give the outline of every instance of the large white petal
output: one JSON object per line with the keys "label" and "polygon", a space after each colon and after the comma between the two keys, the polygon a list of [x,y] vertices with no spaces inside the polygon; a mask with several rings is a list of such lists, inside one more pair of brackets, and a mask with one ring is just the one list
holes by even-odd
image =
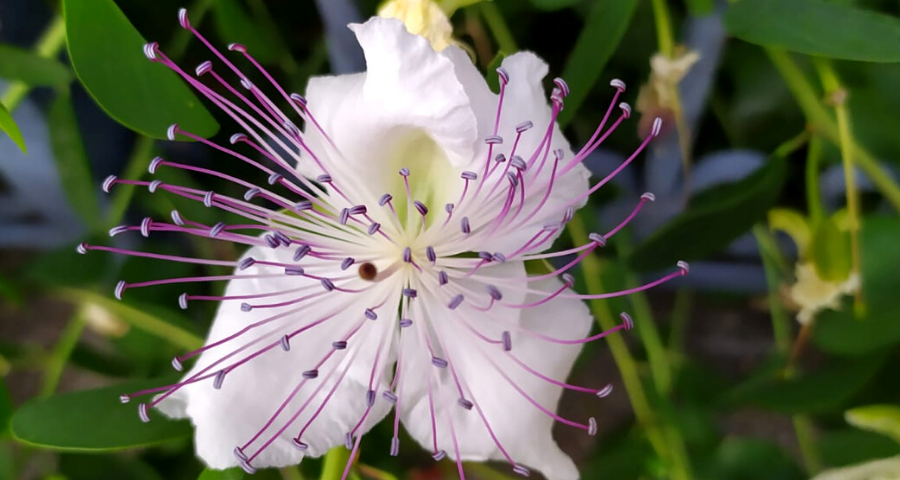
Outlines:
{"label": "large white petal", "polygon": [[[563,339],[582,339],[590,330],[591,318],[586,307],[579,300],[558,298],[538,307],[521,310],[494,308],[502,318],[492,318],[468,310],[463,306],[452,312],[443,305],[430,305],[428,322],[439,336],[468,398],[479,406],[497,438],[516,463],[540,470],[549,480],[575,480],[579,474],[570,458],[559,449],[551,435],[553,421],[517,392],[491,364],[493,362],[528,395],[549,410],[555,411],[562,389],[531,374],[507,357],[501,346],[486,344],[460,326],[460,316],[465,317],[486,336],[498,338],[503,330],[512,330],[512,353],[533,369],[553,379],[564,380],[580,350],[580,345],[568,346],[545,342],[511,329],[509,324],[517,324],[532,331]],[[462,459],[479,461],[506,459],[493,441],[477,409],[466,410],[457,404],[459,394],[448,369],[439,371],[441,386],[435,395],[439,448],[454,456],[454,449],[446,415],[452,419]],[[402,356],[405,360],[401,378],[420,378],[418,388],[401,389],[402,419],[409,433],[428,449],[432,448],[431,413],[424,379],[436,372],[421,341],[402,343]],[[562,286],[557,279],[535,282],[531,287],[550,292]],[[529,302],[539,299],[539,295],[529,294],[524,301]]]}
{"label": "large white petal", "polygon": [[[336,311],[340,314],[292,338],[290,350],[286,352],[278,345],[226,374],[220,390],[214,389],[212,378],[185,387],[159,404],[160,410],[172,417],[189,417],[196,427],[195,441],[198,455],[211,467],[224,468],[239,465],[232,449],[246,443],[262,428],[303,379],[302,373],[313,368],[351,328],[361,322],[363,326],[348,342],[350,346],[335,353],[319,370],[319,378],[307,382],[263,436],[244,451],[250,456],[285,424],[291,425],[251,462],[254,467],[283,466],[298,463],[305,455],[290,442],[324,400],[346,365],[346,374],[333,396],[303,436],[303,441],[310,445],[306,455],[319,456],[334,446],[344,443],[345,436],[359,421],[366,408],[369,377],[381,336],[386,335],[385,352],[381,356],[381,381],[372,388],[378,392],[389,384],[394,354],[390,352],[396,316],[394,312],[383,312],[377,321],[364,320],[364,310],[376,304],[381,293],[373,291],[355,294],[331,292],[312,302],[304,302],[301,309],[267,325],[259,327],[229,343],[203,353],[185,378],[202,371],[227,354],[259,338],[265,339],[231,360],[242,358],[272,342],[278,343],[281,337]],[[317,281],[297,275],[247,280],[232,280],[227,286],[225,296],[248,295],[311,286],[312,290],[244,301],[252,303],[272,303],[324,291]],[[226,338],[253,323],[299,307],[256,308],[246,313],[240,309],[241,300],[228,300],[221,303],[206,344]],[[256,247],[245,256],[252,256],[258,261],[291,262],[291,251]],[[363,434],[390,410],[384,402],[377,402],[358,433]],[[319,262],[303,259],[308,272],[328,276],[337,275],[333,262]],[[288,420],[324,381],[324,386],[295,421]],[[277,267],[254,267],[236,273],[242,275],[278,271]],[[227,362],[212,368],[211,372],[219,371]]]}

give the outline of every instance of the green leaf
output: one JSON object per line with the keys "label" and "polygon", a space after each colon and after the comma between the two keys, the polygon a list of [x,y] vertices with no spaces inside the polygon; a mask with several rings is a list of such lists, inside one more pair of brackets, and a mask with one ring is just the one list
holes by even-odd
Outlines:
{"label": "green leaf", "polygon": [[21,442],[32,446],[56,450],[95,452],[116,450],[153,445],[190,436],[192,431],[188,421],[169,421],[161,414],[151,411],[151,421],[145,424],[138,418],[136,402],[124,405],[118,400],[121,394],[167,384],[171,379],[146,380],[110,387],[64,394],[42,399],[35,399],[26,403],[14,413],[11,423],[12,434]]}
{"label": "green leaf", "polygon": [[[538,9],[548,11],[557,10],[570,7],[580,3],[581,0],[530,0],[532,5]],[[618,3],[616,2],[610,2],[602,0],[595,3]]]}
{"label": "green leaf", "polygon": [[900,446],[886,437],[870,432],[853,429],[844,429],[825,433],[819,436],[817,445],[821,458],[825,459],[830,467],[841,467],[855,464],[870,460],[892,456],[900,454]]}
{"label": "green leaf", "polygon": [[58,93],[51,106],[48,116],[51,144],[62,185],[70,204],[93,232],[102,227],[99,205],[96,194],[97,190],[92,180],[89,161],[82,141],[70,94],[67,89]]}
{"label": "green leaf", "polygon": [[835,282],[840,282],[847,279],[852,268],[851,261],[850,237],[848,233],[840,230],[833,218],[826,218],[819,222],[814,232],[810,243],[809,256],[815,267],[818,276],[824,280]]}
{"label": "green leaf", "polygon": [[58,471],[68,480],[163,480],[162,476],[146,463],[137,458],[125,458],[121,456],[109,455],[68,454],[60,455]]}
{"label": "green leaf", "polygon": [[112,0],[64,0],[63,4],[65,16],[69,56],[78,78],[97,103],[112,117],[127,127],[153,138],[166,138],[166,131],[171,124],[177,123],[185,130],[202,137],[212,136],[218,129],[218,124],[197,98],[176,74],[162,65],[149,61],[142,53],[144,40]]}
{"label": "green leaf", "polygon": [[827,2],[820,0],[743,0],[731,4],[725,16],[725,26],[729,33],[744,41],[765,46],[778,47],[805,54],[839,59],[878,62],[900,62],[900,19],[861,9],[839,2]]}
{"label": "green leaf", "polygon": [[883,434],[895,440],[900,444],[900,408],[896,405],[871,405],[853,408],[845,412],[845,418],[848,423],[858,428],[869,431]]}
{"label": "green leaf", "polygon": [[243,7],[239,0],[216,0],[214,8],[216,23],[219,33],[223,40],[242,44],[247,47],[249,53],[262,63],[266,64],[276,62],[280,55],[288,55],[287,50],[284,45],[280,43],[278,33],[265,28],[255,21]]}
{"label": "green leaf", "polygon": [[9,421],[12,415],[13,408],[10,396],[5,385],[5,383],[2,377],[0,377],[0,437],[8,431]]}
{"label": "green leaf", "polygon": [[713,0],[686,0],[687,6],[690,14],[694,16],[700,16],[707,15],[713,12]]}
{"label": "green leaf", "polygon": [[40,56],[34,52],[7,45],[0,45],[0,78],[20,81],[30,86],[52,86],[67,85],[73,78],[71,71],[64,65],[56,60]]}
{"label": "green leaf", "polygon": [[496,94],[500,92],[499,76],[496,71],[501,66],[503,61],[507,55],[504,51],[498,51],[497,53],[488,66],[486,73],[486,80],[488,85],[492,92]]}
{"label": "green leaf", "polygon": [[775,480],[799,480],[807,478],[790,457],[776,445],[762,440],[738,439],[726,439],[714,454],[713,463],[707,468],[706,475],[699,475],[700,478],[731,480],[754,480],[758,479]]}
{"label": "green leaf", "polygon": [[737,182],[714,187],[699,194],[693,199],[688,209],[658,230],[634,250],[627,260],[634,269],[645,271],[675,266],[676,261],[700,259],[719,251],[746,232],[757,222],[765,218],[767,212],[776,202],[784,184],[787,172],[785,159],[778,157],[771,157],[766,164],[751,175]]}
{"label": "green leaf", "polygon": [[[562,76],[568,84],[570,93],[565,100],[565,109],[559,114],[559,122],[562,127],[569,123],[600,77],[607,63],[619,44],[630,22],[638,4],[638,0],[598,0],[594,5],[587,17],[585,23],[565,65]],[[613,93],[611,87],[608,92]]]}
{"label": "green leaf", "polygon": [[1,102],[0,104],[0,130],[3,130],[18,146],[23,153],[28,153],[21,133],[11,114]]}
{"label": "green leaf", "polygon": [[205,469],[200,475],[197,480],[280,480],[281,476],[276,469],[261,470],[251,476],[246,474],[241,468],[231,468],[224,470],[219,470]]}

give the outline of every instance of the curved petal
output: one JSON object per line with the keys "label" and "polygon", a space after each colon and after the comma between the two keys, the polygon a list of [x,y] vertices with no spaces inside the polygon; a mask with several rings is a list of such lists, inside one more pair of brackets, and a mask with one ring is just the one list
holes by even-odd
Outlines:
{"label": "curved petal", "polygon": [[[570,458],[559,449],[551,435],[553,419],[540,411],[515,388],[520,389],[537,403],[554,412],[563,389],[529,372],[512,359],[511,354],[542,375],[560,381],[567,376],[581,345],[562,345],[541,340],[523,333],[514,326],[557,338],[580,339],[588,333],[592,321],[587,309],[579,300],[557,298],[534,308],[520,309],[494,308],[492,317],[468,310],[464,304],[454,311],[439,305],[426,306],[429,323],[450,361],[450,368],[442,370],[431,365],[428,351],[420,341],[402,344],[402,358],[417,358],[405,363],[400,375],[432,379],[438,448],[456,457],[450,422],[459,448],[459,457],[465,460],[506,460],[498,442],[515,463],[539,469],[549,480],[575,480],[579,474]],[[426,448],[433,448],[432,419],[428,394],[420,384],[418,389],[404,387],[401,391],[402,420],[410,434]],[[503,330],[511,330],[512,350],[507,354],[501,345],[488,344],[460,325],[463,318],[472,319],[475,327],[487,337],[499,338]],[[550,293],[563,286],[556,278],[530,284],[532,289]],[[465,397],[476,405],[471,411],[458,405],[460,394],[452,376],[456,373]],[[525,302],[534,302],[545,296],[532,293],[523,298]]]}
{"label": "curved petal", "polygon": [[[274,319],[203,353],[184,380],[200,375],[208,378],[185,386],[159,404],[159,410],[172,417],[189,417],[196,427],[195,437],[197,453],[211,468],[225,468],[240,464],[232,452],[239,445],[255,467],[295,465],[306,455],[318,456],[342,442],[366,411],[370,377],[379,346],[383,347],[373,389],[378,390],[389,384],[392,359],[392,313],[384,313],[384,321],[374,322],[365,319],[364,310],[378,302],[383,292],[374,290],[356,294],[325,292],[318,281],[302,276],[277,276],[229,281],[225,295],[246,298],[222,301],[206,343],[211,345],[266,319]],[[288,250],[256,247],[247,253],[257,261],[292,262]],[[358,432],[362,434],[389,412],[389,406],[377,403]],[[322,403],[324,408],[301,438],[310,448],[304,453],[291,443]],[[316,275],[330,276],[333,263],[304,260],[304,268]],[[312,294],[320,294],[312,301],[264,309],[261,304],[282,302]],[[237,273],[242,276],[278,272],[279,267],[253,266]],[[290,349],[285,352],[281,345],[282,336],[300,331],[290,341]],[[214,388],[215,373],[228,368],[219,389]],[[343,350],[332,349],[332,342],[347,338],[349,346]],[[319,370],[319,378],[304,380],[303,371]],[[251,299],[245,297],[283,291],[288,293]],[[250,311],[241,311],[243,301],[257,305]],[[262,352],[237,367],[236,362]],[[339,384],[329,402],[329,393],[335,384]]]}

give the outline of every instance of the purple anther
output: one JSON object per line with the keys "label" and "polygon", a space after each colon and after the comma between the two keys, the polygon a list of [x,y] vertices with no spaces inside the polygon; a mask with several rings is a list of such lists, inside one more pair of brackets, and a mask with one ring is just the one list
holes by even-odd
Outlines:
{"label": "purple anther", "polygon": [[678,267],[681,271],[683,276],[688,274],[690,269],[688,263],[684,261],[679,261],[676,263],[677,269]]}
{"label": "purple anther", "polygon": [[281,174],[273,172],[267,179],[267,183],[270,185],[274,185],[282,179],[283,177]]}
{"label": "purple anther", "polygon": [[209,236],[211,237],[215,237],[219,235],[224,229],[226,225],[222,222],[217,222],[209,231]]}
{"label": "purple anther", "polygon": [[529,477],[530,475],[530,471],[527,467],[517,464],[516,463],[513,467],[513,472],[521,476],[525,477]]}
{"label": "purple anther", "polygon": [[447,368],[449,364],[447,360],[437,357],[432,357],[431,362],[435,367],[442,368]]}
{"label": "purple anther", "polygon": [[564,273],[561,277],[565,285],[569,288],[573,288],[575,283],[575,277],[572,275],[568,273]]}
{"label": "purple anther", "polygon": [[241,311],[245,312],[249,312],[251,311],[253,307],[249,303],[245,302],[242,302],[240,306]]}
{"label": "purple anther", "polygon": [[436,260],[436,253],[433,247],[431,246],[427,246],[426,249],[426,257],[429,262],[434,263]]}
{"label": "purple anther", "polygon": [[260,189],[256,187],[252,187],[245,192],[243,196],[244,200],[248,202],[261,193]]}
{"label": "purple anther", "polygon": [[307,245],[300,245],[294,254],[293,259],[295,262],[300,260],[304,257],[310,252],[311,248]]}
{"label": "purple anther", "polygon": [[231,136],[229,140],[231,144],[235,144],[239,142],[247,140],[247,135],[243,133],[236,133],[232,135]]}
{"label": "purple anther", "polygon": [[355,259],[351,257],[346,257],[341,263],[341,270],[346,270],[355,263]]}
{"label": "purple anther", "polygon": [[265,241],[268,245],[269,247],[274,249],[280,246],[280,243],[275,236],[271,234],[268,234],[263,237]]}
{"label": "purple anther", "polygon": [[123,299],[122,298],[123,292],[124,292],[128,284],[124,281],[119,281],[116,286],[114,290],[114,296],[119,300]]}
{"label": "purple anther", "polygon": [[562,161],[565,157],[565,150],[561,148],[559,148],[554,150],[554,154],[557,159]]}
{"label": "purple anther", "polygon": [[534,123],[530,121],[526,121],[521,123],[516,126],[516,132],[518,133],[522,133],[532,128]]}
{"label": "purple anther", "polygon": [[503,143],[503,139],[501,136],[497,135],[493,135],[485,138],[485,143],[489,145],[501,144]]}
{"label": "purple anther", "polygon": [[308,379],[314,379],[318,377],[318,373],[319,373],[317,369],[311,369],[313,370],[308,370],[303,372],[302,374],[303,378]]}
{"label": "purple anther", "polygon": [[248,457],[243,452],[241,448],[239,447],[235,447],[233,451],[234,456],[241,461],[244,462],[248,461]]}
{"label": "purple anther", "polygon": [[213,191],[209,191],[204,195],[203,202],[204,206],[208,207],[212,207],[212,201],[213,203],[215,193]]}
{"label": "purple anther", "polygon": [[144,54],[151,62],[155,62],[157,59],[156,53],[158,49],[158,42],[150,42],[143,45],[143,50]]}
{"label": "purple anther", "polygon": [[432,457],[435,461],[439,461],[446,457],[446,452],[443,450],[439,450],[432,455]]}
{"label": "purple anther", "polygon": [[148,191],[151,193],[155,193],[155,192],[163,183],[162,181],[157,179],[148,184]]}
{"label": "purple anther", "polygon": [[172,358],[171,364],[174,370],[179,371],[179,372],[183,370],[183,365],[179,357],[178,358],[177,356]]}
{"label": "purple anther", "polygon": [[506,261],[506,259],[505,255],[499,252],[495,252],[492,256],[492,261],[500,263],[502,263]]}
{"label": "purple anther", "polygon": [[502,344],[504,351],[511,351],[512,347],[511,339],[511,335],[509,331],[506,331],[502,332],[501,337]]}
{"label": "purple anther", "polygon": [[558,77],[553,80],[554,85],[559,89],[564,97],[569,95],[570,91],[566,81],[563,79]]}
{"label": "purple anther", "polygon": [[253,475],[256,473],[256,469],[248,462],[250,461],[241,461],[240,463],[240,467],[249,475]]}
{"label": "purple anther", "polygon": [[243,259],[238,263],[238,269],[242,271],[245,270],[251,266],[255,264],[256,260],[252,257],[247,257]]}
{"label": "purple anther", "polygon": [[148,217],[144,217],[142,221],[140,227],[140,232],[143,237],[149,237],[149,232],[152,225],[152,218]]}
{"label": "purple anther", "polygon": [[596,420],[594,417],[590,417],[588,423],[588,433],[590,436],[594,436],[598,433],[597,432],[598,429]]}
{"label": "purple anther", "polygon": [[487,262],[488,262],[492,261],[493,257],[493,256],[490,252],[484,251],[479,251],[477,254],[478,257],[483,260]]}
{"label": "purple anther", "polygon": [[309,449],[308,444],[305,443],[296,438],[292,438],[292,443],[298,450],[303,451],[305,451]]}
{"label": "purple anther", "polygon": [[290,99],[292,100],[302,108],[305,108],[308,103],[307,99],[303,96],[299,94],[295,93],[291,93],[290,95]]}
{"label": "purple anther", "polygon": [[178,131],[178,125],[177,123],[173,123],[168,127],[167,132],[167,136],[168,140],[173,141],[175,140],[175,136]]}
{"label": "purple anther", "polygon": [[445,210],[448,215],[452,213],[455,206],[453,203],[448,203],[446,204],[445,205]]}
{"label": "purple anther", "polygon": [[404,167],[400,169],[398,173],[402,176],[404,177],[408,177],[410,174],[410,170],[406,167]]}
{"label": "purple anther", "polygon": [[373,390],[369,390],[366,392],[366,396],[367,406],[370,407],[374,406],[376,398],[376,392]]}
{"label": "purple anther", "polygon": [[459,398],[458,400],[458,404],[463,408],[467,410],[471,410],[473,408],[474,404],[470,401],[464,398]]}
{"label": "purple anther", "polygon": [[326,291],[332,291],[336,288],[334,284],[330,279],[326,278],[322,278],[320,281],[321,284]]}
{"label": "purple anther", "polygon": [[489,284],[486,287],[490,296],[493,300],[498,301],[502,299],[502,293],[496,286]]}
{"label": "purple anther", "polygon": [[293,240],[280,230],[276,230],[273,234],[276,239],[284,246],[290,246]]}
{"label": "purple anther", "polygon": [[613,385],[612,384],[608,384],[605,386],[600,390],[596,393],[596,396],[600,398],[604,398],[608,396],[612,393],[613,389]]}
{"label": "purple anther", "polygon": [[180,214],[177,210],[172,210],[170,216],[174,224],[178,226],[184,226],[185,222]]}
{"label": "purple anther", "polygon": [[392,195],[387,193],[384,193],[380,198],[378,202],[379,206],[383,206],[388,203],[392,200]]}
{"label": "purple anther", "polygon": [[391,391],[387,390],[386,390],[382,393],[382,397],[387,401],[392,404],[396,404],[398,397],[396,394]]}
{"label": "purple anther", "polygon": [[370,236],[375,234],[380,229],[381,225],[377,222],[373,222],[373,223],[369,225],[368,230],[367,232]]}
{"label": "purple anther", "polygon": [[620,313],[620,315],[621,320],[622,319],[625,330],[631,330],[634,328],[634,324],[632,319],[629,314],[628,314],[624,312]]}
{"label": "purple anther", "polygon": [[288,335],[284,335],[281,339],[281,348],[286,352],[290,351],[290,338]]}
{"label": "purple anther", "polygon": [[417,200],[414,200],[414,206],[419,213],[419,214],[423,216],[427,215],[428,211],[428,208],[421,202]]}
{"label": "purple anther", "polygon": [[121,226],[112,227],[109,231],[109,237],[113,237],[126,232],[128,231],[128,227],[124,225],[119,225]]}
{"label": "purple anther", "polygon": [[178,302],[179,306],[182,310],[186,310],[188,307],[188,298],[187,293],[182,293],[178,298]]}
{"label": "purple anther", "polygon": [[448,307],[449,309],[454,310],[463,302],[464,298],[463,294],[458,294],[449,302]]}
{"label": "purple anther", "polygon": [[507,160],[506,156],[502,153],[497,153],[499,154],[495,155],[494,160],[497,163],[503,163],[507,161]]}
{"label": "purple anther", "polygon": [[349,208],[349,211],[350,215],[365,215],[367,212],[367,207],[364,205],[357,205]]}
{"label": "purple anther", "polygon": [[630,117],[632,113],[632,109],[631,107],[628,103],[624,102],[619,103],[619,107],[622,111],[623,117],[626,119],[630,118]]}
{"label": "purple anther", "polygon": [[334,341],[332,344],[332,348],[335,350],[342,350],[347,348],[348,343],[346,341],[340,340],[342,341]]}
{"label": "purple anther", "polygon": [[508,83],[510,78],[508,73],[505,68],[501,67],[500,67],[496,69],[496,73],[497,73],[500,81],[504,84]]}
{"label": "purple anther", "polygon": [[462,179],[469,180],[475,180],[479,177],[478,176],[475,172],[469,171],[463,171],[460,175]]}
{"label": "purple anther", "polygon": [[150,163],[148,167],[148,172],[151,174],[156,174],[157,170],[159,166],[164,160],[162,157],[156,156],[158,157],[153,158]]}
{"label": "purple anther", "polygon": [[551,102],[555,105],[561,110],[563,109],[563,97],[562,93],[559,89],[554,87],[551,93],[550,98]]}
{"label": "purple anther", "polygon": [[126,394],[122,394],[119,398],[121,403],[124,404],[126,404],[130,402],[131,398],[130,396]]}
{"label": "purple anther", "polygon": [[370,308],[366,308],[364,312],[365,317],[370,320],[377,320],[378,317],[376,312],[372,309]]}
{"label": "purple anther", "polygon": [[517,187],[519,182],[517,175],[512,172],[507,172],[506,175],[507,179],[513,188]]}
{"label": "purple anther", "polygon": [[623,92],[626,90],[626,86],[625,82],[619,79],[614,79],[610,81],[610,86],[611,86]]}
{"label": "purple anther", "polygon": [[112,185],[116,183],[117,179],[118,178],[114,175],[110,175],[105,178],[105,179],[102,184],[101,188],[105,193],[109,193],[112,186]]}
{"label": "purple anther", "polygon": [[574,207],[570,206],[566,208],[562,222],[567,223],[573,219],[575,211]]}
{"label": "purple anther", "polygon": [[405,247],[403,251],[403,261],[406,263],[411,263],[412,261],[412,253],[410,247]]}
{"label": "purple anther", "polygon": [[218,390],[221,389],[223,383],[227,372],[225,369],[224,369],[217,372],[214,378],[213,385],[214,389]]}
{"label": "purple anther", "polygon": [[206,60],[198,65],[195,69],[195,76],[199,77],[207,73],[212,70],[213,66],[212,61]]}
{"label": "purple anther", "polygon": [[[86,254],[89,246],[86,242],[82,242],[75,248],[78,253],[83,255]],[[111,231],[111,237],[112,235],[112,229]]]}
{"label": "purple anther", "polygon": [[521,171],[523,171],[526,169],[527,165],[523,158],[515,154],[511,159],[510,164],[515,168]]}
{"label": "purple anther", "polygon": [[554,223],[552,224],[547,224],[542,227],[542,231],[556,231],[561,229],[563,224],[559,223]]}
{"label": "purple anther", "polygon": [[417,296],[417,290],[410,288],[405,288],[401,291],[403,295],[409,298],[416,298]]}
{"label": "purple anther", "polygon": [[395,457],[399,455],[399,448],[400,444],[399,442],[399,438],[395,436],[396,437],[392,437],[391,441],[390,452],[390,456],[391,456]]}
{"label": "purple anther", "polygon": [[142,422],[147,423],[151,420],[150,419],[148,413],[148,408],[146,404],[141,402],[138,406],[138,415]]}
{"label": "purple anther", "polygon": [[187,14],[187,10],[184,8],[180,8],[178,12],[178,17],[180,26],[185,29],[190,29],[191,27]]}
{"label": "purple anther", "polygon": [[590,233],[588,236],[589,240],[590,240],[595,243],[599,246],[602,247],[606,246],[607,242],[606,238],[602,235],[598,233]]}
{"label": "purple anther", "polygon": [[231,51],[234,51],[242,53],[246,53],[247,51],[246,47],[242,44],[236,43],[230,43],[227,48]]}
{"label": "purple anther", "polygon": [[469,234],[471,230],[469,221],[468,217],[463,217],[460,222],[461,230],[463,234]]}
{"label": "purple anther", "polygon": [[645,193],[641,195],[641,199],[644,200],[654,202],[655,200],[655,196],[653,193],[649,192],[645,192]]}
{"label": "purple anther", "polygon": [[444,271],[439,271],[438,273],[438,277],[439,283],[441,286],[445,285],[449,282],[449,278],[448,274]]}
{"label": "purple anther", "polygon": [[412,320],[407,318],[408,319],[401,319],[399,322],[399,326],[402,328],[406,328],[411,327],[413,323]]}
{"label": "purple anther", "polygon": [[353,449],[353,441],[354,439],[351,432],[347,432],[345,435],[345,447],[348,451]]}
{"label": "purple anther", "polygon": [[312,209],[313,208],[313,204],[311,201],[307,200],[304,200],[297,202],[294,207],[295,211],[299,212]]}
{"label": "purple anther", "polygon": [[316,177],[316,181],[319,183],[324,184],[331,183],[332,179],[331,175],[327,174],[321,174]]}
{"label": "purple anther", "polygon": [[662,119],[658,117],[656,118],[655,118],[652,124],[651,132],[651,136],[653,137],[657,137],[660,133],[662,126]]}
{"label": "purple anther", "polygon": [[[301,138],[301,132],[299,128],[292,122],[288,120],[283,123],[283,126],[287,131],[290,136],[294,138]],[[247,80],[245,86],[249,90],[252,85]],[[246,80],[242,80],[242,84],[243,82]]]}
{"label": "purple anther", "polygon": [[303,267],[297,266],[289,266],[284,268],[285,275],[292,276],[300,276],[304,275],[305,271]]}

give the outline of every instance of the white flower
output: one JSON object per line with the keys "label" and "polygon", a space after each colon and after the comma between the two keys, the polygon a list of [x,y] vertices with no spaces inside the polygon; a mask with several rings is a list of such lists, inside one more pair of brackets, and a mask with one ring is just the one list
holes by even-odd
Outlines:
{"label": "white flower", "polygon": [[812,480],[900,480],[900,456],[897,456],[863,463],[847,467],[827,470],[815,476]]}
{"label": "white flower", "polygon": [[797,315],[798,322],[804,325],[813,320],[818,312],[825,309],[839,310],[840,306],[840,300],[842,296],[855,293],[860,286],[858,273],[851,273],[845,281],[830,281],[822,279],[816,271],[815,266],[811,263],[797,263],[795,271],[797,280],[790,288],[789,292],[790,298],[800,309]]}
{"label": "white flower", "polygon": [[[568,251],[544,254],[571,216],[608,177],[589,187],[588,172],[580,163],[631,111],[624,103],[615,121],[612,112],[625,85],[618,80],[608,114],[586,146],[574,155],[555,122],[569,88],[559,78],[548,105],[541,83],[548,66],[530,52],[510,56],[502,63],[500,96],[493,93],[463,51],[451,45],[438,54],[423,37],[411,35],[398,20],[376,18],[352,28],[366,54],[367,73],[311,79],[305,97],[283,91],[239,44],[228,47],[254,74],[268,80],[264,88],[254,84],[227,57],[212,49],[223,69],[204,61],[191,76],[170,61],[155,43],[144,48],[148,57],[173,69],[245,129],[231,138],[232,147],[215,144],[173,125],[169,133],[193,138],[260,169],[268,185],[161,158],[154,159],[149,169],[180,168],[221,178],[246,189],[243,199],[154,181],[106,179],[104,190],[119,182],[146,186],[151,192],[176,194],[245,218],[242,224],[203,225],[173,211],[171,222],[146,219],[139,225],[115,227],[110,233],[176,231],[247,245],[250,249],[236,262],[175,257],[81,244],[80,253],[96,249],[190,263],[235,266],[234,275],[117,284],[117,298],[129,289],[167,283],[228,280],[224,296],[180,295],[181,308],[202,299],[221,302],[205,347],[172,360],[176,370],[190,357],[198,360],[180,383],[122,396],[122,402],[146,393],[158,395],[137,409],[146,422],[150,406],[195,423],[197,454],[212,468],[291,465],[345,443],[355,451],[363,434],[393,410],[394,441],[382,447],[397,455],[399,423],[438,459],[475,460],[505,460],[521,475],[536,467],[550,480],[577,479],[577,468],[550,437],[554,420],[596,434],[595,420],[567,420],[553,413],[563,388],[605,396],[611,387],[584,388],[563,383],[582,344],[632,325],[624,313],[621,327],[586,338],[593,322],[581,299],[624,295],[629,291],[580,296],[571,290],[573,278],[565,272],[607,240],[593,233],[589,243]],[[578,254],[564,267],[543,275],[527,276],[524,261]],[[640,290],[684,274],[688,266],[680,263],[677,270]],[[206,43],[181,11],[181,25]],[[241,91],[224,81],[233,72],[241,82]],[[645,194],[637,203],[634,214],[653,196]],[[621,170],[647,145],[648,137]],[[618,231],[633,215],[605,235]]]}

